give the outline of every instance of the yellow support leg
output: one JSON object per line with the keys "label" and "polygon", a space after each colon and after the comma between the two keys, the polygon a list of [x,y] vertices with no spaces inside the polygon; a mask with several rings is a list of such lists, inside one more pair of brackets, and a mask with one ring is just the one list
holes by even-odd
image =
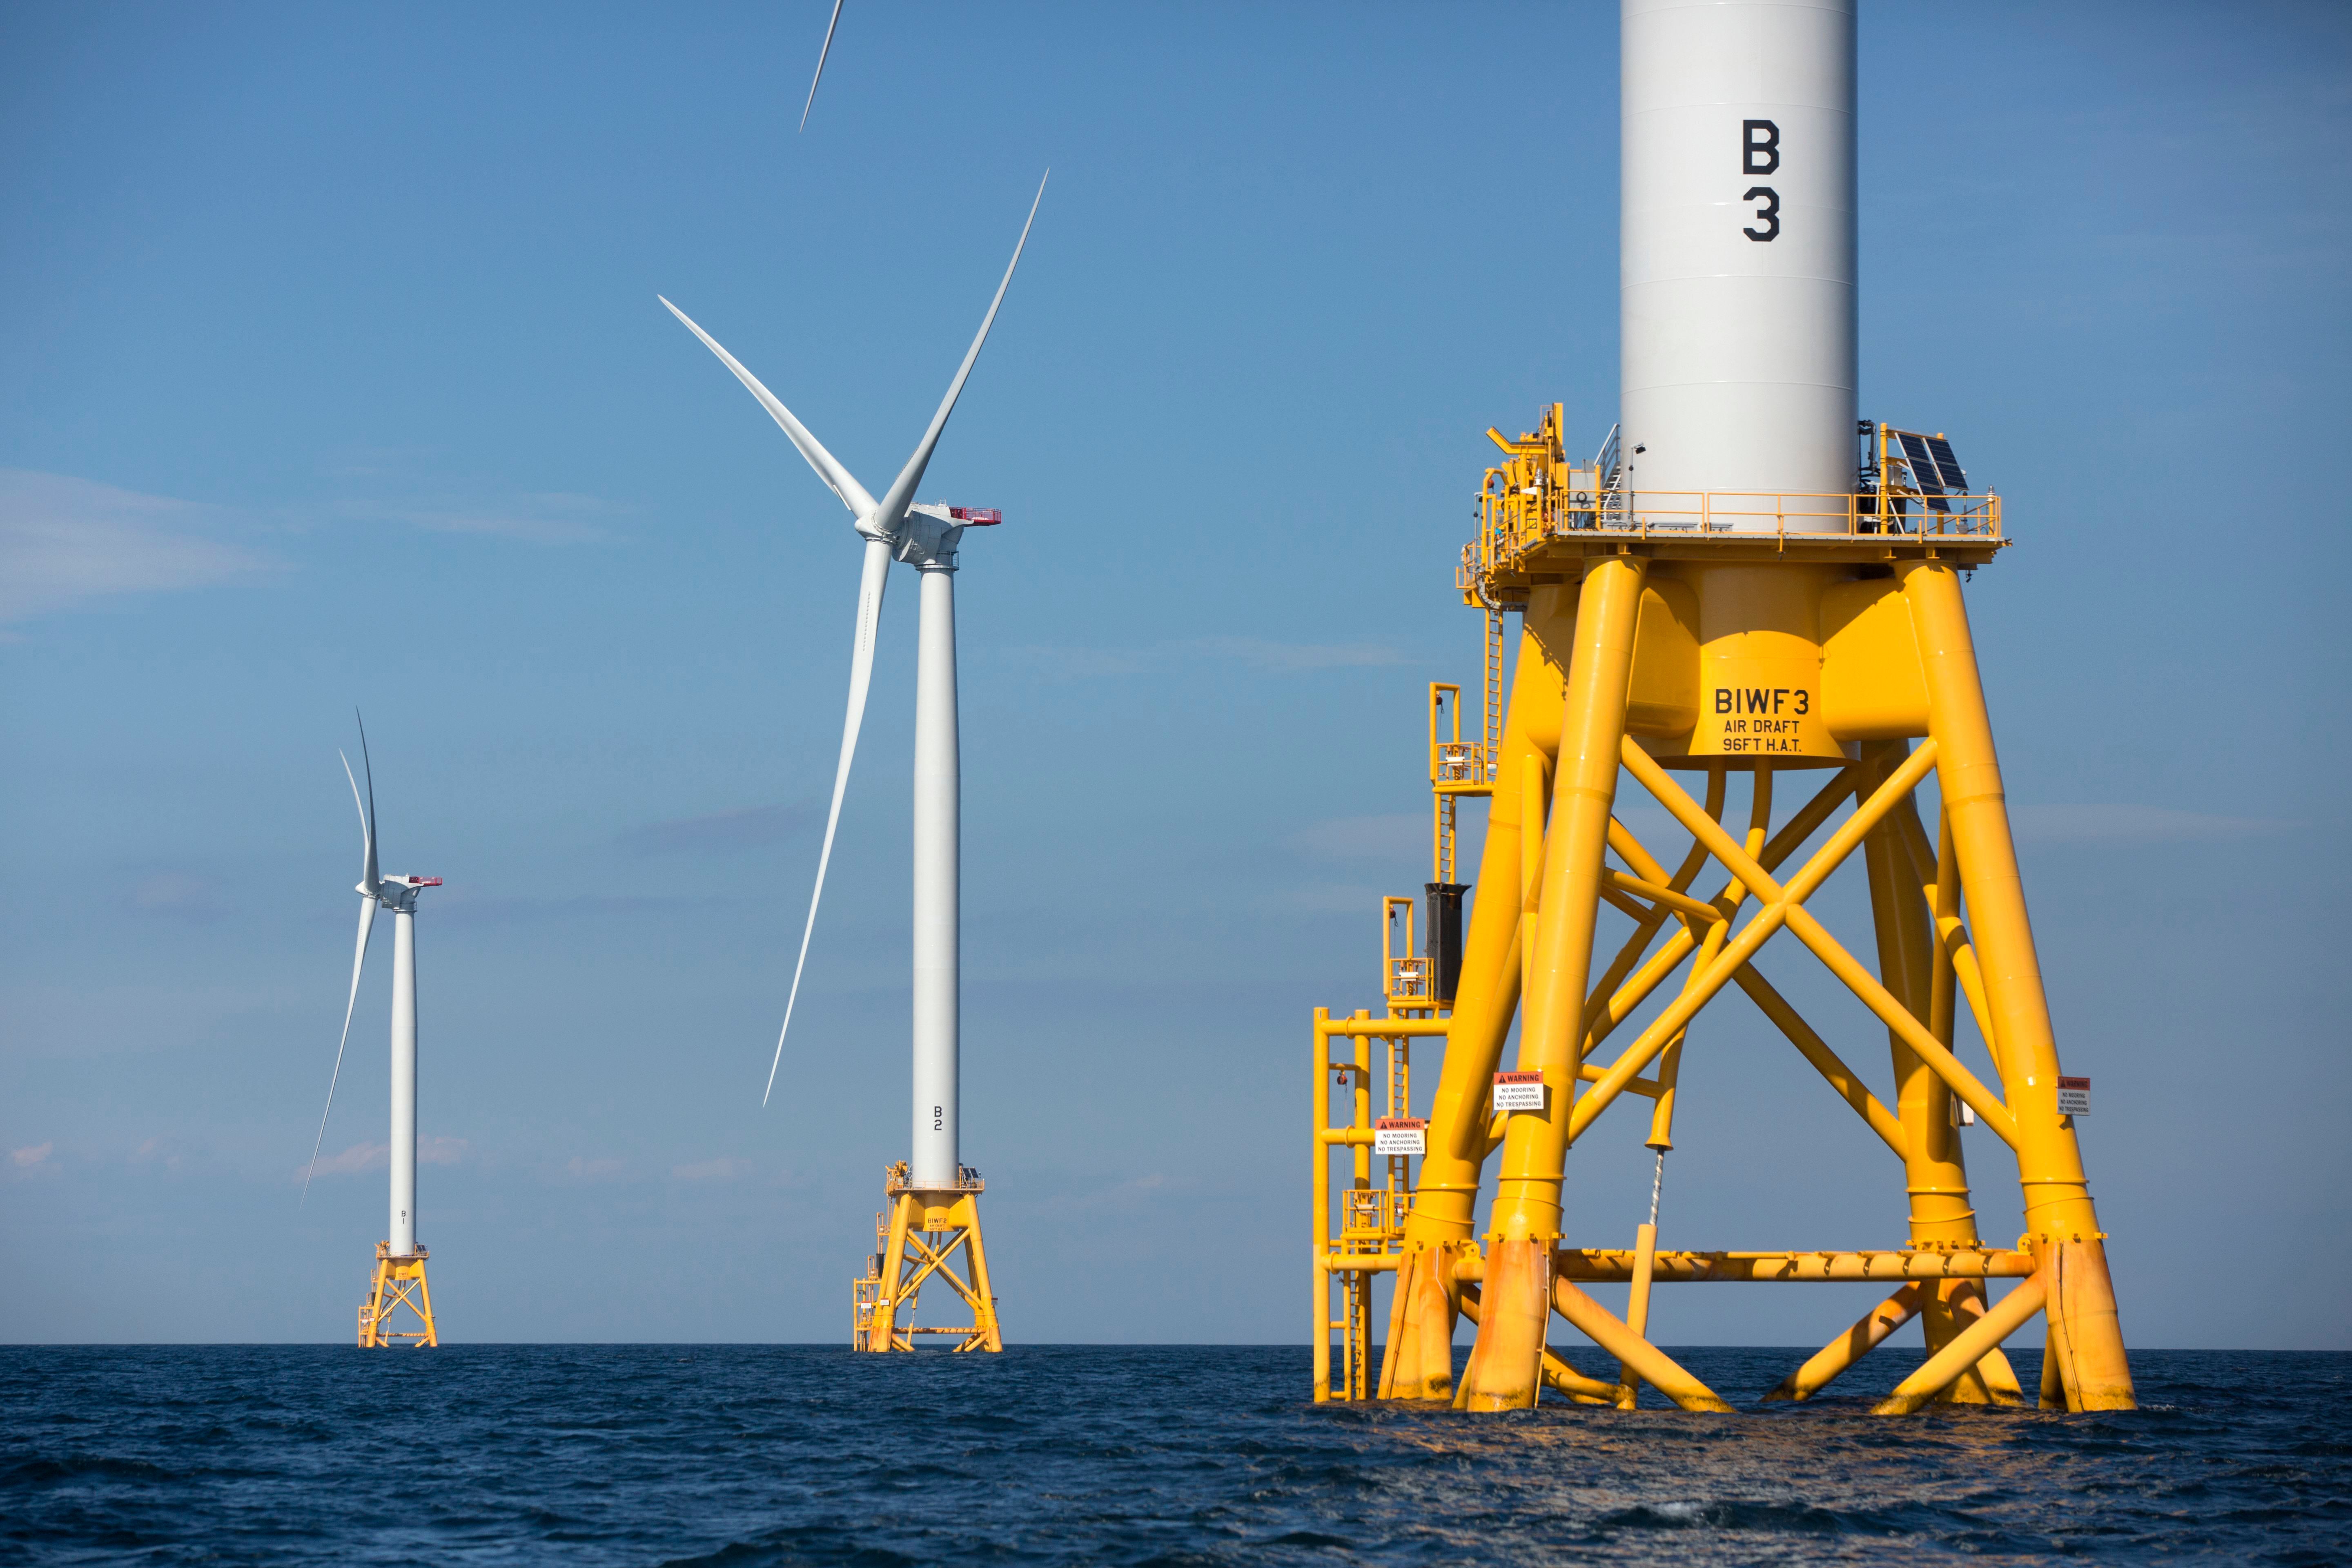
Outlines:
{"label": "yellow support leg", "polygon": [[1999,1046],[2020,1166],[2028,1247],[2040,1262],[2047,1290],[2051,1342],[2070,1410],[2136,1408],[2136,1399],[2103,1242],[2072,1121],[2056,1111],[2058,1056],[2007,813],[2003,785],[1957,570],[1938,560],[1905,566],[1900,575],[1926,676],[1930,732],[1938,747],[1937,770],[1990,1018]]}
{"label": "yellow support leg", "polygon": [[1545,1110],[1515,1113],[1506,1134],[1485,1288],[1485,1313],[1464,1380],[1465,1408],[1486,1410],[1529,1407],[1537,1402],[1548,1314],[1550,1254],[1560,1234],[1560,1180],[1583,1036],[1583,1011],[1625,720],[1635,620],[1648,563],[1628,554],[1601,560],[1588,566],[1578,604],[1545,851],[1538,956],[1527,1001],[1519,1065],[1540,1073],[1549,1094]]}
{"label": "yellow support leg", "polygon": [[[1522,968],[1520,900],[1480,895],[1472,905],[1460,977],[1447,1028],[1441,1079],[1430,1111],[1426,1155],[1420,1166],[1402,1245],[1409,1258],[1395,1288],[1420,1301],[1419,1332],[1402,1345],[1391,1341],[1395,1373],[1383,1370],[1383,1386],[1403,1400],[1447,1400],[1454,1393],[1452,1338],[1461,1301],[1450,1265],[1471,1237],[1482,1168],[1488,1153],[1490,1086],[1519,1001]],[[1534,820],[1533,841],[1540,844],[1543,802],[1525,800],[1522,784],[1531,761],[1539,770],[1547,755],[1543,742],[1557,747],[1564,676],[1535,628],[1523,630],[1503,730],[1476,887],[1486,889],[1520,885],[1524,820]],[[1555,626],[1559,590],[1545,589],[1528,612],[1536,628]]]}
{"label": "yellow support leg", "polygon": [[[1916,823],[1911,800],[1895,805],[1866,839],[1864,849],[1879,953],[1881,983],[1913,1016],[1924,1019],[1948,1052],[1953,1044],[1949,959],[1932,931],[1933,888],[1923,888],[1903,829]],[[1905,1146],[1910,1240],[1914,1246],[1974,1247],[1979,1243],[1951,1090],[1895,1029],[1888,1036]],[[1970,1320],[1955,1313],[1954,1302],[1964,1298],[1960,1281],[1924,1295],[1918,1313],[1930,1356],[1950,1342]],[[2016,1392],[2003,1360],[1998,1368],[1972,1369],[1937,1395],[1945,1403],[1976,1404],[2015,1401]],[[1898,741],[1869,743],[1864,751],[1874,782],[1896,772],[1909,754],[1906,743]],[[2004,1384],[2007,1399],[1995,1393]]]}

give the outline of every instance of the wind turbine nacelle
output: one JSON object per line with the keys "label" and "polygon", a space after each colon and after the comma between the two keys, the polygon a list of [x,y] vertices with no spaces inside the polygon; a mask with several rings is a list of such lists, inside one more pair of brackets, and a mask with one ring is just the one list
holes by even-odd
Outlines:
{"label": "wind turbine nacelle", "polygon": [[908,506],[897,544],[896,558],[924,570],[953,571],[961,533],[968,526],[994,526],[1002,523],[1002,510],[952,507],[940,503],[915,503]]}

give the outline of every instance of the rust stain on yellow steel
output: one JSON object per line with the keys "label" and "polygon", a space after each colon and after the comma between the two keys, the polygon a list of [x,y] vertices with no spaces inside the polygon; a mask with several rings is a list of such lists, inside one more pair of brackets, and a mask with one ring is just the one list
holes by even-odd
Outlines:
{"label": "rust stain on yellow steel", "polygon": [[1491,1242],[1487,1277],[1481,1281],[1479,1332],[1471,1359],[1454,1393],[1454,1407],[1480,1411],[1531,1406],[1537,1402],[1549,1310],[1549,1244],[1541,1238],[1524,1237]]}

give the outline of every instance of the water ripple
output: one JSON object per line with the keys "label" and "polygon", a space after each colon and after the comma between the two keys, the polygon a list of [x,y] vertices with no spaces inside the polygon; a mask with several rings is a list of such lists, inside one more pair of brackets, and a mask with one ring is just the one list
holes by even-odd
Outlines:
{"label": "water ripple", "polygon": [[[1477,1418],[1425,1406],[1317,1407],[1302,1400],[1307,1358],[1299,1348],[1019,1347],[1002,1357],[858,1357],[832,1347],[476,1347],[401,1356],[321,1347],[0,1348],[0,1562],[198,1563],[964,1564],[1879,1563],[1886,1561],[2352,1563],[2352,1355],[2158,1352],[2135,1356],[2146,1408],[2095,1416],[1947,1407],[1898,1422],[1869,1416],[1871,1398],[1918,1359],[1890,1349],[1873,1360],[1873,1388],[1730,1419],[1566,1406]],[[1712,1385],[1751,1405],[1803,1352],[1677,1351]]]}

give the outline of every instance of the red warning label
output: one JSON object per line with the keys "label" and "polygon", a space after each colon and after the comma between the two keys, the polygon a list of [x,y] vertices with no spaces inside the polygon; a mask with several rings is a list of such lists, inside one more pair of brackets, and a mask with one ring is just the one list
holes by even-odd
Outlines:
{"label": "red warning label", "polygon": [[1497,1071],[1494,1076],[1493,1104],[1496,1111],[1541,1110],[1545,1109],[1545,1089],[1540,1072],[1530,1070]]}

